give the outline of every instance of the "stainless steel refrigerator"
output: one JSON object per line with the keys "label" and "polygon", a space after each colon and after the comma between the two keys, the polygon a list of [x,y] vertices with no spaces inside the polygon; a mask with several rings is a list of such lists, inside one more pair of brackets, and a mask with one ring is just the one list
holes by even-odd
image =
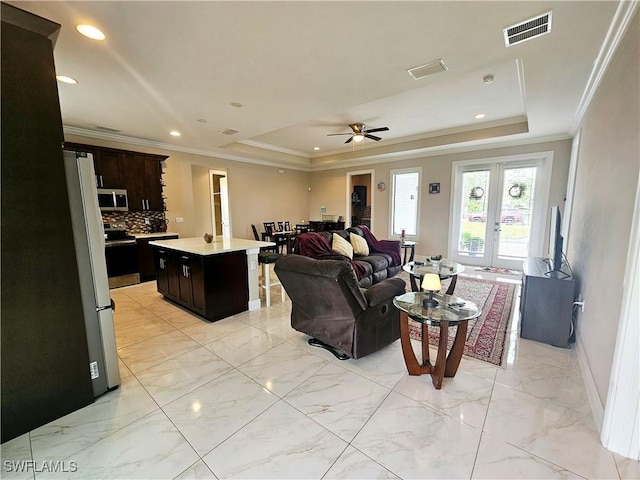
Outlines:
{"label": "stainless steel refrigerator", "polygon": [[90,363],[87,367],[92,379],[94,398],[119,386],[120,381],[113,318],[112,302],[110,298],[105,256],[105,242],[102,218],[99,208],[92,154],[64,151],[65,168],[80,283]]}

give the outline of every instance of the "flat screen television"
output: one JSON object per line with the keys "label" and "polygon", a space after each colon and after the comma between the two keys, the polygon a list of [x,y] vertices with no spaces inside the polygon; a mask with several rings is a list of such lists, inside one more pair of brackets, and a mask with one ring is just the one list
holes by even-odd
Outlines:
{"label": "flat screen television", "polygon": [[560,272],[562,268],[562,260],[563,238],[561,233],[562,229],[562,220],[559,206],[552,206],[550,214],[549,245],[549,249],[548,256],[551,269],[550,272]]}

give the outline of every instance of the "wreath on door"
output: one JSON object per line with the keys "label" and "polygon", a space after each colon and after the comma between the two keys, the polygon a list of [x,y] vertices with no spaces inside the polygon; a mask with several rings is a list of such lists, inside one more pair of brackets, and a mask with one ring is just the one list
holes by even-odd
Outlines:
{"label": "wreath on door", "polygon": [[471,190],[469,197],[472,200],[476,200],[481,198],[484,194],[484,189],[481,187],[473,187]]}
{"label": "wreath on door", "polygon": [[510,188],[508,192],[511,197],[517,199],[522,197],[526,191],[526,185],[527,184],[515,182]]}

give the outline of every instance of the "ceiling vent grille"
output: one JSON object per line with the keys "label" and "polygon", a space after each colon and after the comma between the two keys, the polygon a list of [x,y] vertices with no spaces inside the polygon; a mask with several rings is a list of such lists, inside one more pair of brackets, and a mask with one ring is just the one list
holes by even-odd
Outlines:
{"label": "ceiling vent grille", "polygon": [[411,68],[406,71],[416,80],[420,79],[433,74],[448,70],[447,67],[442,59],[437,60],[427,64]]}
{"label": "ceiling vent grille", "polygon": [[218,132],[220,134],[229,135],[233,135],[238,133],[238,131],[236,130],[227,128]]}
{"label": "ceiling vent grille", "polygon": [[552,11],[548,12],[515,25],[508,27],[503,30],[504,34],[505,44],[508,47],[546,34],[551,32],[552,22]]}

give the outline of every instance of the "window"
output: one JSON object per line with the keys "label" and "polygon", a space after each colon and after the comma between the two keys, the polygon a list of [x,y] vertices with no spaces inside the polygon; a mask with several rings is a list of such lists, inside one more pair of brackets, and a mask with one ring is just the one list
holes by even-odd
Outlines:
{"label": "window", "polygon": [[406,236],[417,236],[418,228],[419,200],[419,189],[421,173],[421,168],[413,169],[391,170],[392,183],[391,234],[399,237],[404,229]]}

